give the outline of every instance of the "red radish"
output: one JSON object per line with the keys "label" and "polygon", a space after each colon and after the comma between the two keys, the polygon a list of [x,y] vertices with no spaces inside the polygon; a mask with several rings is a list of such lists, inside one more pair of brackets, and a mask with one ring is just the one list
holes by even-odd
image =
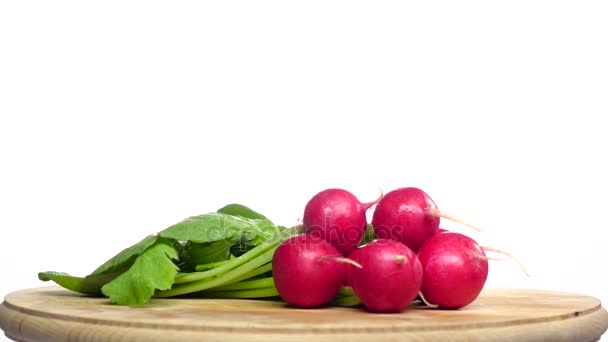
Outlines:
{"label": "red radish", "polygon": [[452,309],[457,309],[467,305],[475,300],[483,288],[488,274],[488,260],[482,248],[473,239],[458,233],[445,232],[435,235],[426,241],[420,249],[418,256],[423,268],[424,279],[421,292],[425,301],[441,308]]}
{"label": "red radish", "polygon": [[416,252],[424,242],[427,239],[434,235],[438,229],[440,220],[439,216],[432,214],[438,208],[431,198],[423,191],[417,188],[411,187],[407,187],[394,190],[386,194],[376,207],[373,216],[372,223],[377,237],[383,239],[390,239],[402,242]]}
{"label": "red radish", "polygon": [[355,258],[362,268],[349,268],[352,285],[354,291],[368,310],[375,312],[400,312],[410,304],[416,297],[421,288],[423,276],[422,267],[415,253],[402,243],[392,240],[375,240],[357,249]]}
{"label": "red radish", "polygon": [[345,265],[341,253],[335,248],[324,240],[312,235],[296,235],[282,242],[273,254],[272,269],[275,285],[282,299],[288,303],[300,307],[316,307],[326,304],[335,297],[343,284],[345,276]]}
{"label": "red radish", "polygon": [[413,187],[404,187],[392,191],[386,194],[378,204],[374,212],[372,223],[377,237],[384,239],[391,239],[402,242],[412,249],[417,252],[424,242],[429,238],[437,233],[441,217],[466,225],[474,229],[479,230],[460,219],[439,211],[435,203],[423,190]]}
{"label": "red radish", "polygon": [[314,234],[326,240],[339,250],[341,253],[346,254],[356,248],[363,236],[366,228],[366,211],[380,200],[382,196],[377,200],[369,203],[362,203],[351,193],[345,190],[332,188],[322,191],[315,195],[306,205],[303,218],[303,225],[306,233],[310,234]]}

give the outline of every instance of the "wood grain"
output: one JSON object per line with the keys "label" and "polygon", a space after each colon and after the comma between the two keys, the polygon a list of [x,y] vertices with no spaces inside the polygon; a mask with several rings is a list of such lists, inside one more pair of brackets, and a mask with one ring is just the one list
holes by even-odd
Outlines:
{"label": "wood grain", "polygon": [[534,290],[486,289],[473,304],[460,310],[448,311],[432,309],[414,305],[400,314],[370,314],[361,309],[327,308],[308,310],[291,308],[279,301],[229,300],[203,299],[155,299],[145,306],[134,308],[111,305],[106,299],[86,297],[55,287],[45,287],[18,291],[7,295],[0,308],[0,326],[8,337],[20,341],[243,341],[302,341],[311,339],[315,342],[330,341],[490,341],[597,341],[608,327],[608,314],[596,298],[575,294]]}

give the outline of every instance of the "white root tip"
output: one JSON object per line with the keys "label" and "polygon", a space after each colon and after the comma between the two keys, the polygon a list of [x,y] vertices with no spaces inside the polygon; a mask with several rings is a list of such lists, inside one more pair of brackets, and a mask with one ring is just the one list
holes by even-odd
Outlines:
{"label": "white root tip", "polygon": [[362,265],[355,261],[344,257],[324,256],[318,260],[322,262],[327,261],[331,261],[350,264],[357,268],[362,269],[363,267]]}
{"label": "white root tip", "polygon": [[382,188],[378,187],[380,194],[378,198],[373,201],[366,203],[362,204],[365,209],[366,210],[377,204],[382,200],[384,196],[384,192]]}
{"label": "white root tip", "polygon": [[499,261],[503,261],[509,259],[508,257],[506,258],[500,258],[488,257],[490,256],[480,254],[476,252],[471,251],[469,254],[474,257],[479,259],[488,261],[490,260]]}
{"label": "white root tip", "polygon": [[395,255],[394,258],[395,262],[399,264],[403,264],[404,263],[408,261],[404,255]]}
{"label": "white root tip", "polygon": [[431,215],[440,217],[469,227],[477,231],[478,232],[482,232],[482,230],[474,226],[467,222],[463,219],[459,217],[451,215],[447,213],[443,212],[436,208],[432,208],[430,211]]}
{"label": "white root tip", "polygon": [[434,308],[438,308],[439,306],[435,304],[429,303],[425,298],[421,291],[417,293],[420,297],[422,301],[427,307]]}
{"label": "white root tip", "polygon": [[488,251],[497,253],[502,254],[508,257],[519,265],[522,270],[528,277],[530,276],[528,271],[524,264],[519,261],[515,256],[510,253],[506,251],[491,247],[485,246],[480,246],[481,250]]}

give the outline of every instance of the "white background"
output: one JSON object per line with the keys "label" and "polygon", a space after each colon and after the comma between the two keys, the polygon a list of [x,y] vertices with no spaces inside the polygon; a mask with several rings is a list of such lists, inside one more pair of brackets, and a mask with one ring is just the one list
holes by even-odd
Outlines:
{"label": "white background", "polygon": [[[215,210],[230,202],[244,203],[285,225],[295,223],[311,195],[329,186],[349,189],[364,201],[376,198],[378,185],[387,191],[404,185],[424,188],[442,210],[464,217],[486,230],[484,234],[471,234],[481,243],[510,250],[528,266],[531,276],[527,279],[512,261],[492,262],[487,286],[544,288],[589,294],[608,302],[605,263],[608,124],[608,4],[600,1],[417,2],[305,1],[158,2],[7,1],[0,4],[0,266],[0,296],[18,289],[43,285],[36,277],[37,271],[56,270],[83,276],[121,249],[188,216]],[[470,233],[460,226],[442,222],[443,227]]]}

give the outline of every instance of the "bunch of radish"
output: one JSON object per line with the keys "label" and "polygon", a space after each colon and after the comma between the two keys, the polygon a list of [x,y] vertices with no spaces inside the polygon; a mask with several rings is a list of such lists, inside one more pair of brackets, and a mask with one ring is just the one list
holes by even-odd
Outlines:
{"label": "bunch of radish", "polygon": [[[463,223],[460,219],[441,213],[431,198],[422,190],[410,186],[394,190],[369,203],[362,203],[351,193],[342,189],[327,189],[314,196],[306,205],[303,218],[304,234],[291,237],[278,246],[273,257],[273,275],[276,288],[283,300],[296,307],[319,307],[332,301],[345,286],[350,286],[367,310],[374,312],[400,312],[418,297],[428,305],[448,309],[456,309],[467,305],[475,300],[483,288],[488,274],[488,258],[483,250],[501,251],[480,246],[472,239],[462,234],[448,232],[439,228],[440,216]],[[376,239],[359,247],[367,228],[366,211],[375,205],[372,224]]]}

